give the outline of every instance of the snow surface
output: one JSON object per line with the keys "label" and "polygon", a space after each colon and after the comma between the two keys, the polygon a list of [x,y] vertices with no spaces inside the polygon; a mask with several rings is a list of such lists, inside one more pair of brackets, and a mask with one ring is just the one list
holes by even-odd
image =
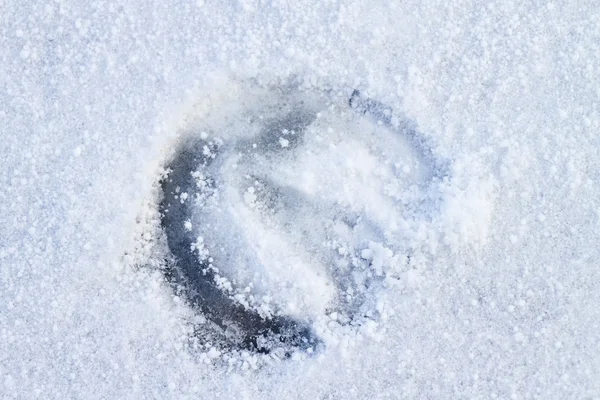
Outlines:
{"label": "snow surface", "polygon": [[[599,133],[600,9],[596,2],[428,1],[383,2],[216,1],[0,3],[0,148],[2,162],[0,200],[4,216],[0,230],[0,393],[5,398],[307,398],[311,399],[364,398],[600,398],[600,245]],[[321,114],[307,129],[300,145],[282,131],[265,142],[255,141],[257,131],[206,132],[206,140],[218,135],[224,146],[213,174],[221,179],[224,197],[210,209],[201,209],[186,229],[206,231],[205,246],[218,260],[216,242],[222,242],[228,256],[247,259],[244,263],[223,262],[223,276],[243,289],[246,285],[266,309],[308,320],[323,342],[323,348],[287,359],[246,353],[235,356],[217,346],[194,347],[190,322],[202,319],[166,283],[160,267],[165,250],[155,204],[161,169],[183,134],[207,124],[234,127],[245,125],[242,116],[278,102],[277,89],[290,85]],[[363,115],[346,107],[354,90],[395,112],[389,125],[385,115]],[[341,296],[347,269],[363,293]],[[202,212],[214,219],[213,231],[200,223]],[[275,191],[279,209],[264,200],[268,190]],[[352,311],[361,321],[353,325],[344,320]],[[351,217],[364,222],[343,225]]]}

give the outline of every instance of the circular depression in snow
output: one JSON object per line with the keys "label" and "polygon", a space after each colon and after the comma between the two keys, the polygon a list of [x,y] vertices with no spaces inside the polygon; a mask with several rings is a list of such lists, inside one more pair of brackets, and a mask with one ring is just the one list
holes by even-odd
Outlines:
{"label": "circular depression in snow", "polygon": [[381,298],[385,286],[407,288],[416,280],[410,259],[416,248],[423,245],[437,246],[436,232],[443,232],[446,244],[466,227],[452,225],[452,209],[460,199],[479,199],[466,189],[455,189],[413,126],[396,111],[355,91],[344,98],[324,92],[303,90],[293,84],[270,87],[229,81],[192,103],[177,128],[178,134],[165,161],[157,201],[162,223],[157,235],[163,235],[163,268],[172,286],[183,291],[191,305],[198,311],[205,326],[195,330],[211,344],[268,352],[279,345],[312,351],[321,345],[348,343],[348,337],[378,336],[378,330],[389,312]]}

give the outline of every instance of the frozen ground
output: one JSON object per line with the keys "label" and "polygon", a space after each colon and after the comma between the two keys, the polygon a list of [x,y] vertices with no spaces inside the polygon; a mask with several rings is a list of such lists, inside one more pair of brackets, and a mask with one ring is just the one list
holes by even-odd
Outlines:
{"label": "frozen ground", "polygon": [[[600,245],[600,117],[600,7],[594,2],[433,1],[371,2],[199,1],[194,2],[0,2],[0,125],[2,222],[0,226],[0,393],[3,398],[189,398],[297,399],[399,398],[600,398]],[[304,344],[290,355],[240,350],[234,338],[221,335],[164,277],[169,252],[160,217],[160,178],[177,148],[191,134],[208,143],[205,158],[214,150],[215,162],[192,171],[199,187],[182,231],[194,236],[197,255],[214,261],[222,290],[260,316],[277,315],[309,327],[318,343],[308,350]],[[369,111],[347,105],[355,88]],[[297,126],[299,132],[284,131],[286,125]]]}

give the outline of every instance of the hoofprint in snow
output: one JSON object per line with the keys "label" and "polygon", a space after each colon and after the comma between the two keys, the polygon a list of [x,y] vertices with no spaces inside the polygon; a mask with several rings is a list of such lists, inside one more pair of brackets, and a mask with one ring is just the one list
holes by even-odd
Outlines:
{"label": "hoofprint in snow", "polygon": [[[478,246],[484,243],[493,197],[494,181],[483,179],[472,182],[455,167],[435,158],[417,128],[400,113],[354,91],[349,99],[303,89],[292,83],[265,87],[249,82],[221,80],[209,90],[195,94],[171,128],[176,134],[164,146],[166,157],[156,165],[156,183],[139,217],[133,249],[128,253],[129,264],[172,272],[173,262],[160,221],[160,182],[170,173],[165,169],[183,143],[192,141],[201,161],[189,173],[196,186],[178,194],[181,203],[188,202],[189,218],[181,221],[181,230],[195,239],[188,249],[211,270],[210,279],[232,301],[265,319],[286,316],[309,324],[324,344],[316,351],[349,350],[362,340],[384,340],[387,319],[393,312],[385,295],[389,290],[410,291],[419,285],[419,271],[425,259],[440,250],[459,251],[462,246]],[[189,321],[197,332],[192,340],[204,360],[224,359],[230,364],[248,365],[247,354],[200,313]],[[165,296],[174,289],[165,283]],[[305,352],[296,352],[294,358],[306,357]]]}

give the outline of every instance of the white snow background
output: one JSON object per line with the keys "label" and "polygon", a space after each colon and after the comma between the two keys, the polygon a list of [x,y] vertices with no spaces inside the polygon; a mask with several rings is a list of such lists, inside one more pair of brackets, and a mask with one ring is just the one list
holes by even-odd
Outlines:
{"label": "white snow background", "polygon": [[[171,1],[153,2],[0,2],[0,208],[0,394],[2,398],[91,399],[191,398],[196,399],[530,398],[600,398],[599,184],[600,6],[594,1],[341,1]],[[197,104],[208,96],[217,98],[238,81],[270,86],[292,79],[305,90],[345,99],[355,89],[389,106],[415,123],[433,160],[420,166],[444,171],[418,184],[425,201],[399,211],[380,199],[394,162],[402,173],[408,153],[386,154],[358,128],[346,141],[333,123],[314,126],[330,146],[327,152],[312,143],[314,158],[290,158],[272,171],[273,179],[292,180],[286,171],[323,172],[333,186],[329,192],[297,183],[294,187],[318,199],[347,190],[346,205],[366,214],[385,211],[376,222],[405,221],[372,243],[364,236],[361,254],[385,279],[368,293],[366,304],[378,316],[353,331],[344,331],[328,312],[327,296],[315,299],[316,289],[298,273],[297,307],[286,310],[312,321],[327,346],[315,355],[260,364],[249,355],[245,364],[231,368],[188,349],[190,309],[170,292],[159,272],[135,266],[136,235],[153,230],[135,222],[152,213],[151,197],[160,166]],[[285,310],[285,287],[273,280],[271,290]],[[203,106],[214,114],[226,110],[230,103],[215,100]],[[345,157],[354,164],[354,175],[344,171]],[[305,224],[319,223],[321,217],[306,215]],[[307,262],[307,274],[318,270]]]}

